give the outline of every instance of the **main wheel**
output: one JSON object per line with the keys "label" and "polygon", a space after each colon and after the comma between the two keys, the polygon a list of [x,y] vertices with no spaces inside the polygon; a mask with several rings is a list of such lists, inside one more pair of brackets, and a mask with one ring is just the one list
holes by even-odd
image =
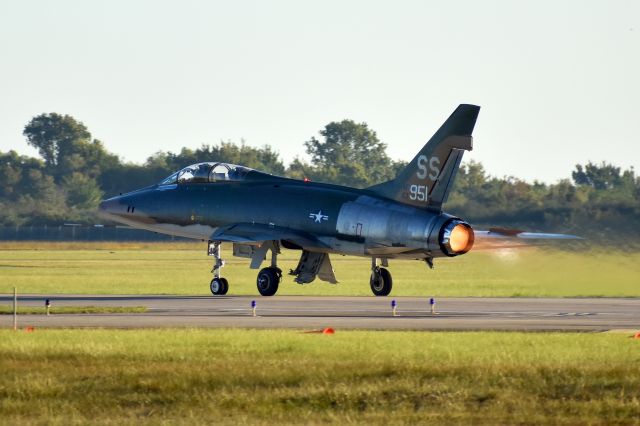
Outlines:
{"label": "main wheel", "polygon": [[228,289],[228,284],[224,278],[213,278],[211,282],[210,283],[210,290],[213,295],[221,295],[226,294],[226,293]]}
{"label": "main wheel", "polygon": [[222,288],[219,294],[222,295],[226,295],[229,289],[228,279],[221,277],[220,279],[222,286]]}
{"label": "main wheel", "polygon": [[257,277],[257,286],[259,293],[263,296],[273,296],[277,292],[279,284],[281,277],[281,273],[279,269],[273,267],[269,267],[261,270]]}
{"label": "main wheel", "polygon": [[386,296],[390,294],[392,287],[392,278],[390,273],[387,269],[383,268],[377,268],[371,273],[370,283],[371,289],[374,295],[379,296]]}

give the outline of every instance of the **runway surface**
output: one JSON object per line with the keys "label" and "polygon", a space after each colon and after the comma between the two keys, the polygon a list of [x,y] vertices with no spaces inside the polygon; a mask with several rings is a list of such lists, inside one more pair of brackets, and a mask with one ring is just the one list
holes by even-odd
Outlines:
{"label": "runway surface", "polygon": [[[327,327],[339,329],[452,330],[516,330],[539,331],[561,330],[578,331],[602,331],[614,329],[640,330],[640,298],[564,298],[550,299],[528,298],[442,298],[436,300],[436,315],[430,314],[429,298],[405,297],[327,297],[283,296],[268,297],[236,296],[96,295],[24,295],[19,297],[19,306],[44,306],[45,299],[49,298],[53,307],[58,306],[146,306],[149,312],[140,314],[113,314],[19,315],[19,327],[106,327],[127,328],[150,327],[217,327],[317,329]],[[0,315],[0,327],[12,327],[12,315]],[[0,305],[11,305],[14,296],[1,293]],[[391,300],[396,300],[398,316],[392,316]],[[252,316],[251,303],[255,299],[257,317]]]}

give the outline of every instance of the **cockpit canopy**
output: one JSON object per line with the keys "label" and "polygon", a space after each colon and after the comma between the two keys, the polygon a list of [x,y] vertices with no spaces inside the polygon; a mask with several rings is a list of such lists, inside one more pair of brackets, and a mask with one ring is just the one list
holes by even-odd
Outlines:
{"label": "cockpit canopy", "polygon": [[162,185],[192,183],[206,183],[236,181],[240,181],[244,180],[247,174],[254,169],[241,166],[219,162],[205,162],[188,166],[166,178],[159,183]]}

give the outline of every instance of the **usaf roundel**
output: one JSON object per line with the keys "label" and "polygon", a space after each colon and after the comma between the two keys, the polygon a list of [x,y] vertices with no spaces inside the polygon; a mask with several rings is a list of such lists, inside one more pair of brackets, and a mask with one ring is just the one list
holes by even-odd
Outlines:
{"label": "usaf roundel", "polygon": [[323,221],[327,221],[329,217],[328,216],[323,214],[321,210],[319,210],[318,213],[313,213],[313,212],[309,214],[309,218],[313,219],[315,223],[320,223]]}

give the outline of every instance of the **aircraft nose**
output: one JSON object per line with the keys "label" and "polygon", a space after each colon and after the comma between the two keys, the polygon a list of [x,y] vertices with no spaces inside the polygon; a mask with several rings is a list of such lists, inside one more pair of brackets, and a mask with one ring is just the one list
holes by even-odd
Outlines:
{"label": "aircraft nose", "polygon": [[109,200],[104,200],[100,202],[98,209],[98,214],[104,218],[108,219],[112,219],[114,214],[121,210],[119,201],[116,199],[107,199]]}
{"label": "aircraft nose", "polygon": [[109,212],[113,206],[113,200],[104,200],[99,203],[99,210],[102,212]]}

